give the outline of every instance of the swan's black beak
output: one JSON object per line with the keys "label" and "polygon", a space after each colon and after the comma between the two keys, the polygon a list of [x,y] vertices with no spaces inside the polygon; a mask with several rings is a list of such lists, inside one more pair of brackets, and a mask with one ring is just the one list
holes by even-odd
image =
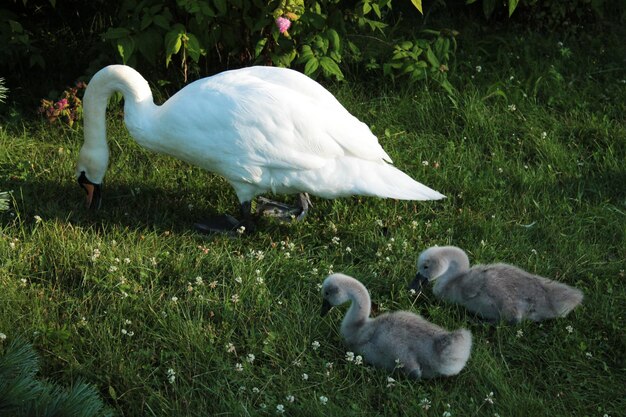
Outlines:
{"label": "swan's black beak", "polygon": [[86,208],[96,210],[100,208],[101,202],[101,185],[93,183],[89,180],[87,178],[84,171],[82,171],[78,179],[78,183],[85,191],[87,195],[85,204]]}
{"label": "swan's black beak", "polygon": [[322,304],[321,311],[321,317],[324,317],[332,307],[332,305],[325,299],[324,299]]}
{"label": "swan's black beak", "polygon": [[408,288],[410,290],[414,290],[418,292],[421,291],[424,286],[428,284],[428,278],[418,272],[415,277],[410,284]]}

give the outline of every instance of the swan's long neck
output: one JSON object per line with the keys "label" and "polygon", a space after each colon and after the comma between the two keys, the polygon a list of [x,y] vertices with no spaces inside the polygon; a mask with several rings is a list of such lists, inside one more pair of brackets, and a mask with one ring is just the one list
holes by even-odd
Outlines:
{"label": "swan's long neck", "polygon": [[348,283],[346,288],[351,302],[351,304],[342,322],[341,328],[341,332],[344,337],[349,340],[352,339],[351,335],[358,331],[359,328],[369,319],[371,307],[371,300],[368,292],[364,285],[355,280]]}
{"label": "swan's long neck", "polygon": [[132,132],[131,126],[140,123],[149,108],[154,107],[152,93],[146,80],[136,71],[128,66],[118,65],[112,65],[104,68],[94,75],[88,85],[83,100],[84,142],[79,159],[77,172],[85,171],[88,179],[95,183],[101,183],[108,164],[109,151],[106,139],[106,110],[109,97],[116,92],[120,92],[124,97],[125,102],[124,107],[126,124]]}
{"label": "swan's long neck", "polygon": [[445,247],[441,249],[441,258],[446,260],[448,266],[444,268],[444,272],[435,281],[433,287],[433,291],[437,296],[446,286],[449,283],[461,274],[467,271],[470,265],[468,257],[465,252],[455,247]]}

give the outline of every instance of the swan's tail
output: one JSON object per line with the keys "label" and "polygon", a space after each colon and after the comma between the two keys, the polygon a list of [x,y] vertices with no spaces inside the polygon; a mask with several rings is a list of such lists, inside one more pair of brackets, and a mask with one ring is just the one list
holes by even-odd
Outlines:
{"label": "swan's tail", "polygon": [[360,173],[359,178],[355,179],[355,188],[359,190],[359,194],[366,195],[374,195],[379,197],[390,198],[405,200],[438,200],[446,197],[444,195],[414,180],[406,174],[390,164],[373,162],[360,160],[360,165],[358,170]]}
{"label": "swan's tail", "polygon": [[560,282],[550,281],[545,284],[548,292],[553,309],[559,317],[564,317],[575,308],[582,303],[584,297],[582,291]]}
{"label": "swan's tail", "polygon": [[471,332],[465,329],[458,329],[458,330],[444,334],[436,338],[434,344],[434,350],[439,355],[441,366],[439,372],[444,375],[456,375],[462,370],[470,356],[472,341],[472,337]]}

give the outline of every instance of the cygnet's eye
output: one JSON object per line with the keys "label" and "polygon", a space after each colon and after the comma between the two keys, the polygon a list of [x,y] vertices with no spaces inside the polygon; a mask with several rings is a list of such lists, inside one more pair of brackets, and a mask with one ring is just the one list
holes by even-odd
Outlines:
{"label": "cygnet's eye", "polygon": [[428,265],[424,265],[423,267],[424,269],[428,269]]}

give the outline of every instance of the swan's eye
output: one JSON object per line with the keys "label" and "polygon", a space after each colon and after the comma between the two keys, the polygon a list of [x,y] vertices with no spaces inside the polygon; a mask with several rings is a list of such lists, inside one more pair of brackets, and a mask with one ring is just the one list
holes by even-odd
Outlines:
{"label": "swan's eye", "polygon": [[423,267],[424,269],[428,269],[428,265],[424,265]]}

